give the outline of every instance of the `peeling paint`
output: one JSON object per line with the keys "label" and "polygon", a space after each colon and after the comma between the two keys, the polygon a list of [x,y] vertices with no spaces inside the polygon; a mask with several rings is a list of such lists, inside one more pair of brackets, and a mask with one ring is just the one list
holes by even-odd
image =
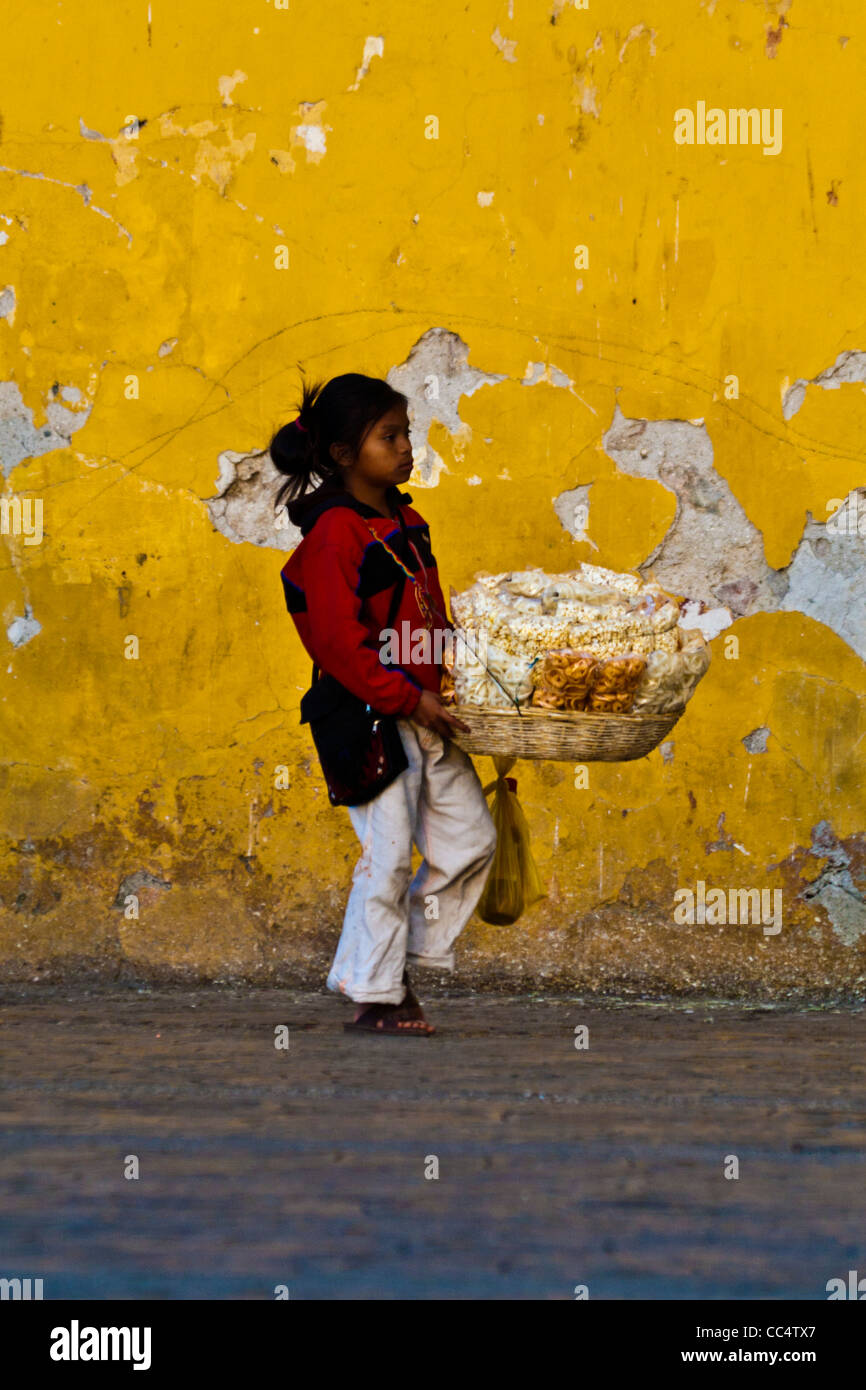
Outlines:
{"label": "peeling paint", "polygon": [[866,900],[855,884],[850,869],[850,857],[835,835],[828,822],[820,822],[814,829],[810,853],[816,858],[827,861],[818,876],[803,891],[801,897],[808,902],[817,901],[826,911],[836,935],[845,946],[854,947],[866,931]]}
{"label": "peeling paint", "polygon": [[[720,621],[726,608],[734,619],[759,612],[796,611],[823,622],[866,661],[866,536],[835,535],[809,517],[789,567],[779,571],[770,567],[765,559],[762,536],[715,467],[708,429],[682,421],[625,420],[617,406],[613,423],[604,436],[604,448],[623,473],[659,482],[674,494],[677,504],[675,520],[661,542],[638,567],[644,575],[650,571],[673,592],[693,597],[712,596],[720,606],[710,615],[715,636],[725,625]],[[694,625],[702,626],[701,616],[695,615]]]}
{"label": "peeling paint", "polygon": [[138,870],[123,879],[119,886],[115,897],[111,905],[113,910],[122,911],[125,907],[129,896],[140,896],[142,889],[149,889],[170,890],[172,886],[170,882],[145,870]]}
{"label": "peeling paint", "polygon": [[247,74],[239,69],[235,69],[233,74],[219,77],[217,84],[223,106],[232,106],[232,94],[236,86],[248,80]]}
{"label": "peeling paint", "polygon": [[355,81],[349,86],[348,91],[357,91],[362,81],[369,71],[373,57],[377,56],[382,57],[384,53],[384,36],[368,36],[365,42],[361,66],[358,68]]}
{"label": "peeling paint", "polygon": [[767,726],[761,726],[747,735],[741,740],[747,751],[753,754],[764,754],[767,750],[767,741],[771,731]]}
{"label": "peeling paint", "polygon": [[799,412],[805,399],[807,388],[811,385],[816,385],[825,390],[838,390],[843,384],[866,383],[866,352],[854,350],[840,352],[833,365],[809,380],[799,378],[783,393],[783,415],[785,420],[789,420]]}
{"label": "peeling paint", "polygon": [[258,450],[247,454],[226,450],[219,455],[218,496],[205,499],[212,523],[217,531],[235,544],[247,543],[289,552],[295,548],[301,539],[300,531],[289,523],[284,511],[275,517],[273,507],[276,492],[285,479],[275,468],[266,450]]}
{"label": "peeling paint", "polygon": [[41,625],[33,616],[28,605],[26,615],[22,617],[15,617],[6,629],[7,638],[14,647],[19,648],[27,644],[42,630]]}
{"label": "peeling paint", "polygon": [[488,373],[468,364],[469,346],[459,335],[443,328],[433,328],[422,335],[412,348],[406,361],[387,371],[388,382],[409,397],[413,451],[416,467],[409,482],[422,487],[435,486],[445,463],[428,442],[431,426],[435,420],[449,431],[459,451],[471,437],[471,432],[460,417],[459,409],[461,397],[471,395],[484,385],[493,384],[507,379],[505,374]]}
{"label": "peeling paint", "polygon": [[517,42],[504,37],[497,26],[490,38],[505,61],[512,62],[517,62],[516,52]]}
{"label": "peeling paint", "polygon": [[49,400],[44,409],[44,425],[35,425],[33,410],[24,403],[18,383],[14,381],[0,381],[0,470],[6,478],[24,461],[68,446],[72,435],[85,425],[90,413],[90,406],[80,412],[67,410],[55,400]]}
{"label": "peeling paint", "polygon": [[736,617],[775,608],[786,587],[784,578],[770,569],[764,557],[762,537],[727,484],[714,468],[712,444],[706,427],[677,420],[655,421],[625,419],[617,405],[614,418],[603,439],[604,448],[620,470],[635,477],[656,480],[673,493],[677,502],[675,519],[660,545],[642,562],[641,573],[652,569],[659,581],[674,592],[700,598],[712,596]]}

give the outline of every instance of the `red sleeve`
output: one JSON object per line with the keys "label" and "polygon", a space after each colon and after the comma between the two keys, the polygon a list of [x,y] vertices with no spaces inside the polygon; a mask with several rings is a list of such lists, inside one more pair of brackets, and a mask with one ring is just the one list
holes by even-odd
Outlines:
{"label": "red sleeve", "polygon": [[403,673],[388,668],[380,660],[378,648],[368,629],[360,619],[361,599],[356,593],[362,548],[339,522],[323,528],[321,541],[304,558],[304,584],[313,658],[322,670],[331,674],[347,688],[381,713],[408,717],[414,712],[423,692],[422,686]]}

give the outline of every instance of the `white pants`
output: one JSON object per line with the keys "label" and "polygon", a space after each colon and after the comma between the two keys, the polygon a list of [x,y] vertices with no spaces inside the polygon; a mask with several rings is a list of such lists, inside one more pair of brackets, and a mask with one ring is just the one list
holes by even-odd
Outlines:
{"label": "white pants", "polygon": [[[494,854],[497,836],[482,785],[469,756],[450,740],[405,718],[396,721],[410,765],[367,805],[347,808],[363,849],[356,866],[340,939],[327,982],[327,988],[361,1002],[400,1003],[404,996],[403,972],[407,963],[454,970],[453,943],[470,918],[484,888]],[[409,883],[413,840],[424,859]]]}

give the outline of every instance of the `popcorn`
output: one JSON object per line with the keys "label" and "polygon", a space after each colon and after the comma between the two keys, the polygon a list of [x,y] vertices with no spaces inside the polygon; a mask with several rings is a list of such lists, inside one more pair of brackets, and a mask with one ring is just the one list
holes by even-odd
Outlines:
{"label": "popcorn", "polygon": [[486,664],[465,649],[465,644],[458,644],[464,649],[454,667],[454,685],[458,704],[482,706],[492,708],[513,708],[515,703],[528,703],[534,685],[529,671],[535,664],[534,660],[512,655],[488,641],[486,649]]}
{"label": "popcorn", "polygon": [[[632,707],[651,711],[659,700],[672,708],[688,699],[709,664],[709,649],[698,630],[685,634],[679,627],[680,605],[654,581],[644,583],[637,574],[618,573],[600,566],[581,564],[577,570],[551,575],[538,567],[496,574],[478,573],[471,587],[459,595],[451,589],[451,610],[457,627],[481,635],[487,641],[487,668],[471,654],[470,643],[459,643],[453,673],[457,703],[496,708],[513,708],[514,701],[554,709],[583,708],[621,712]],[[629,671],[625,684],[610,684],[614,671]],[[590,682],[581,679],[580,671],[594,673]]]}

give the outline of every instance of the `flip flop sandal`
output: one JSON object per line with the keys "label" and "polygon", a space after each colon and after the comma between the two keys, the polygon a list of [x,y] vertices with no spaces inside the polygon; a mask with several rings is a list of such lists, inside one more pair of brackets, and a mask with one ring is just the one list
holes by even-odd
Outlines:
{"label": "flip flop sandal", "polygon": [[407,1018],[399,1008],[373,1003],[355,1021],[343,1023],[344,1032],[369,1032],[380,1035],[384,1034],[406,1036],[429,1037],[436,1030],[424,1020],[419,1020],[426,1026],[422,1027],[405,1026],[420,1021]]}

